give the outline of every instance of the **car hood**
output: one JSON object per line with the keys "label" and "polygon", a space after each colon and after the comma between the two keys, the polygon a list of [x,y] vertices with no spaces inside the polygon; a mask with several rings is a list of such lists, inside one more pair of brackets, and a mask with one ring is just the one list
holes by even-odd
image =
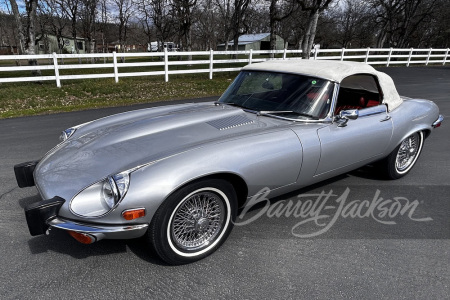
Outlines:
{"label": "car hood", "polygon": [[256,134],[274,127],[285,126],[289,123],[266,117],[258,117],[254,114],[245,112],[238,108],[210,103],[200,103],[169,106],[135,111],[115,115],[94,121],[79,128],[71,138],[57,146],[44,157],[37,166],[35,172],[36,183],[43,197],[48,199],[57,196],[64,198],[72,197],[82,189],[108,176],[157,160],[199,147],[207,143],[217,143],[227,139],[239,138],[248,134]]}

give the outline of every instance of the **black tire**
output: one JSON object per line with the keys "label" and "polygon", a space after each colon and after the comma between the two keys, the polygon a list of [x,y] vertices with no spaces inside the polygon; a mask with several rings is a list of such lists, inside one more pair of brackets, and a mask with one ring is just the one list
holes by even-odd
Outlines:
{"label": "black tire", "polygon": [[148,233],[148,237],[155,251],[162,260],[169,264],[174,265],[190,263],[206,257],[219,248],[231,232],[237,212],[237,199],[235,191],[232,185],[226,181],[219,179],[208,179],[194,182],[176,191],[166,199],[153,216]]}
{"label": "black tire", "polygon": [[423,132],[419,131],[411,135],[405,139],[382,161],[382,165],[386,175],[390,179],[398,179],[406,175],[412,169],[421,153],[423,147],[424,137]]}

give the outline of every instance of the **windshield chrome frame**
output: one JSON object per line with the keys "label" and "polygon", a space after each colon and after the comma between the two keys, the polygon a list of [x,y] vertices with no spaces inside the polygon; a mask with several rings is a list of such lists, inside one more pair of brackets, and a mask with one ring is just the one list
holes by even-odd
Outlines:
{"label": "windshield chrome frame", "polygon": [[330,106],[329,112],[324,118],[316,120],[300,119],[284,117],[274,114],[267,113],[263,114],[259,114],[259,111],[254,110],[247,108],[232,105],[225,102],[215,101],[214,104],[217,105],[226,105],[233,106],[237,108],[241,109],[246,112],[253,113],[260,116],[266,116],[282,120],[289,121],[297,122],[314,123],[333,123],[333,113],[337,99],[339,89],[339,85],[335,82],[328,79],[317,77],[318,78],[327,80],[333,84],[334,84],[334,89],[332,95],[332,100]]}

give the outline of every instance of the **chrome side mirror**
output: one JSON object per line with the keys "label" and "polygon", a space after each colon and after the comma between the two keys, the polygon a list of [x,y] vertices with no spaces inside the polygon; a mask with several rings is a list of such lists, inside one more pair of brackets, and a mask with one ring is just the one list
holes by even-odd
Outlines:
{"label": "chrome side mirror", "polygon": [[356,120],[359,116],[359,110],[357,109],[353,109],[351,110],[346,110],[340,111],[339,115],[335,116],[335,121],[337,122],[338,126],[339,127],[343,127],[347,126],[347,122],[350,120]]}

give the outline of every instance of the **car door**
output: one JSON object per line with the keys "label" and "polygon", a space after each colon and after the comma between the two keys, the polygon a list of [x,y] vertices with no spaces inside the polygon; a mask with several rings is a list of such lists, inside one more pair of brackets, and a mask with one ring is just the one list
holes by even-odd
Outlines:
{"label": "car door", "polygon": [[361,165],[385,154],[388,145],[392,135],[392,121],[388,113],[385,105],[380,105],[359,110],[359,117],[355,120],[349,120],[345,126],[340,126],[339,122],[334,122],[325,127],[320,128],[318,131],[321,147],[321,154],[319,164],[316,171],[316,175],[322,174],[352,166]]}

